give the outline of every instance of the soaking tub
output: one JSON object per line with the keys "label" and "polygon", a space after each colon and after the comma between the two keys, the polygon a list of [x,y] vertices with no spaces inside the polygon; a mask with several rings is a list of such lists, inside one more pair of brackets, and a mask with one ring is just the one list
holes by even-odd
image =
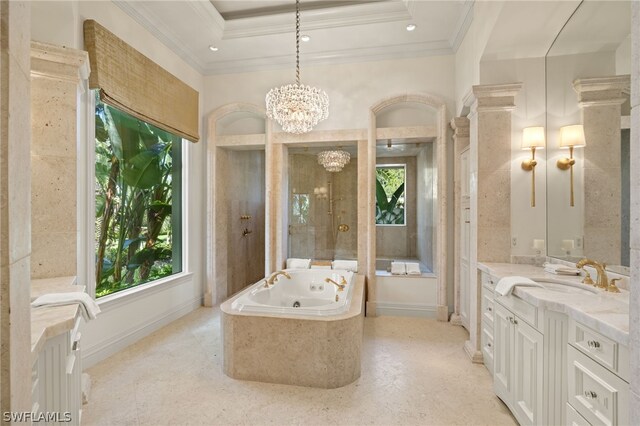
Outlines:
{"label": "soaking tub", "polygon": [[[349,271],[337,270],[307,269],[309,270],[284,270],[291,278],[280,275],[274,285],[266,287],[264,279],[254,284],[233,301],[232,309],[242,312],[256,312],[298,315],[328,316],[342,313],[348,311],[355,281],[355,274]],[[336,285],[326,281],[328,279],[345,286],[341,292]]]}
{"label": "soaking tub", "polygon": [[[315,269],[311,270],[285,270],[292,279],[280,276],[273,286],[264,287],[265,279],[260,280],[221,304],[221,311],[223,342],[223,370],[228,376],[236,379],[324,388],[334,388],[343,386],[356,380],[360,375],[360,360],[363,332],[364,304],[364,277],[348,271]],[[325,280],[329,278],[341,284],[343,276],[346,283],[343,291],[338,291],[338,287]]]}

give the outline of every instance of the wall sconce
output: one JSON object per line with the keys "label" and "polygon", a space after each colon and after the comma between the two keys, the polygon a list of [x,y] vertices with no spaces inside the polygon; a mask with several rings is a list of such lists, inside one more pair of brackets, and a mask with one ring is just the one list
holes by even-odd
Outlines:
{"label": "wall sconce", "polygon": [[545,136],[544,127],[529,127],[523,129],[522,146],[523,149],[531,149],[532,158],[523,161],[521,165],[523,170],[532,172],[531,207],[535,207],[535,168],[537,164],[537,160],[535,158],[536,149],[544,149],[545,145]]}
{"label": "wall sconce", "polygon": [[573,157],[573,148],[586,146],[586,142],[583,125],[572,125],[570,126],[561,127],[560,132],[560,148],[569,148],[570,156],[568,157],[562,158],[557,161],[557,167],[562,170],[570,170],[570,206],[574,208],[574,182],[573,167],[575,163],[575,159]]}

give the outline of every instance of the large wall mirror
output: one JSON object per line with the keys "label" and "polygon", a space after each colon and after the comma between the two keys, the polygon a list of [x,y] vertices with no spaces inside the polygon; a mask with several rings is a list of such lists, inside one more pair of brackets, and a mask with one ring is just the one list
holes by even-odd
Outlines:
{"label": "large wall mirror", "polygon": [[630,2],[582,2],[557,36],[546,57],[547,111],[547,255],[573,262],[588,257],[607,264],[609,268],[628,274],[629,260],[629,117],[630,109],[629,100],[631,56],[630,17]]}

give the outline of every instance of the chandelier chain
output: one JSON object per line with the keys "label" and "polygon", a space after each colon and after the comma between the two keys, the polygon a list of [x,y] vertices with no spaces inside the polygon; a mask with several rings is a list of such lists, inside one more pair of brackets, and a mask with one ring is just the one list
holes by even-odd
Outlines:
{"label": "chandelier chain", "polygon": [[296,83],[300,86],[300,76],[299,55],[300,30],[300,0],[296,0]]}

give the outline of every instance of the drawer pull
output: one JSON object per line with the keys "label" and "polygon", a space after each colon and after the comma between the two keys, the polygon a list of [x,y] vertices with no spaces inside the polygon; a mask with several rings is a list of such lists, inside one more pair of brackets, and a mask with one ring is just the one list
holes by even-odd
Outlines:
{"label": "drawer pull", "polygon": [[589,399],[596,399],[597,397],[597,393],[593,391],[584,391],[584,396]]}
{"label": "drawer pull", "polygon": [[599,342],[594,340],[589,340],[587,343],[588,347],[590,348],[597,349],[601,346]]}
{"label": "drawer pull", "polygon": [[517,325],[518,323],[517,319],[513,317],[509,316],[511,317],[508,317],[509,321],[513,324]]}
{"label": "drawer pull", "polygon": [[487,309],[486,310],[490,312],[492,312],[492,308],[491,307],[487,307]]}
{"label": "drawer pull", "polygon": [[488,347],[492,347],[492,344],[491,343],[487,343],[487,344]]}

